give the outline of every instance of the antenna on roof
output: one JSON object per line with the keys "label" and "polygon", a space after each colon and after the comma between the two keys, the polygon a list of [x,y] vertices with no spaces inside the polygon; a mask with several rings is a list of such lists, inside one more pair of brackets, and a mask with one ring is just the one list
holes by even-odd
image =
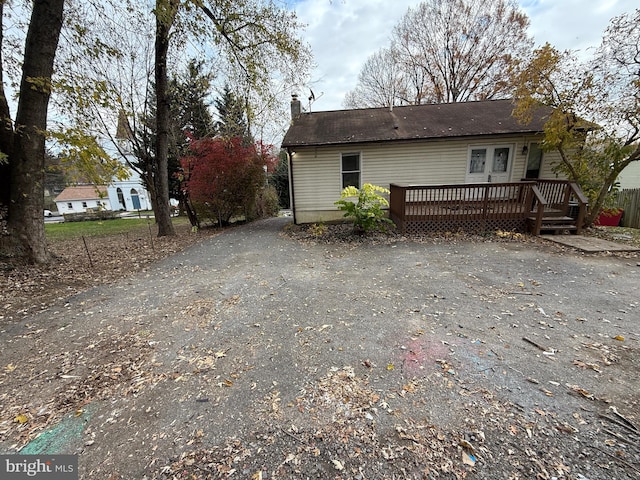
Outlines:
{"label": "antenna on roof", "polygon": [[309,112],[311,112],[311,106],[315,101],[323,96],[324,92],[321,92],[319,96],[317,98],[315,95],[313,91],[313,90],[310,89],[310,94],[308,98],[309,104]]}

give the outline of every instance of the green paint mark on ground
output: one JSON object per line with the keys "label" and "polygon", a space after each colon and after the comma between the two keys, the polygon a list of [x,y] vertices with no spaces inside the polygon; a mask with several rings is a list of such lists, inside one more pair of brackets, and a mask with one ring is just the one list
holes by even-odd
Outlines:
{"label": "green paint mark on ground", "polygon": [[63,418],[60,423],[42,433],[20,450],[20,454],[30,455],[55,454],[60,454],[70,451],[69,446],[81,439],[83,431],[89,420],[92,412],[96,407],[92,405],[87,405],[81,415],[69,415]]}

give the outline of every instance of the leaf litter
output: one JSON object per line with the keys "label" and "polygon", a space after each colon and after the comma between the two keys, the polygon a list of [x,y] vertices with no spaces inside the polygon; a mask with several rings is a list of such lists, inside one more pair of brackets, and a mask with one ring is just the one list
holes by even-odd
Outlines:
{"label": "leaf litter", "polygon": [[[262,399],[262,407],[255,412],[254,431],[207,445],[207,433],[200,428],[181,438],[185,447],[175,459],[153,458],[146,478],[361,478],[493,478],[500,471],[509,479],[600,478],[587,471],[577,472],[569,464],[594,462],[604,469],[633,477],[639,458],[635,411],[609,411],[611,400],[593,395],[591,385],[551,382],[541,393],[551,399],[571,392],[586,402],[568,418],[541,402],[535,408],[512,401],[507,390],[482,388],[454,358],[433,362],[437,374],[406,378],[405,368],[396,360],[377,362],[367,358],[357,367],[334,367],[310,382],[299,396],[286,397],[276,387]],[[230,392],[240,387],[243,370],[251,367],[236,358],[230,359],[229,348],[222,344],[202,351],[184,350],[183,358],[165,367],[154,355],[154,338],[141,328],[129,330],[107,328],[91,340],[85,335],[71,340],[65,350],[43,349],[31,358],[4,363],[0,372],[0,440],[19,448],[66,414],[83,415],[84,406],[98,399],[141,397],[147,387],[167,382],[190,382],[197,376]],[[581,344],[585,354],[566,360],[573,368],[596,376],[638,354],[625,343],[593,342]],[[195,319],[195,328],[217,330],[221,313],[229,313],[242,301],[240,295],[232,294],[220,300],[204,299],[182,307],[185,318]],[[447,401],[457,390],[463,416],[450,423],[415,414],[417,406],[436,399],[446,410]],[[27,325],[23,336],[42,346],[46,331]],[[474,287],[482,300],[490,303],[508,293],[501,291],[483,291]],[[382,389],[370,383],[372,375],[381,373],[395,377]],[[44,300],[37,308],[7,310],[21,317],[46,305]],[[456,234],[444,241],[488,241]],[[500,237],[498,241],[528,242],[527,237]],[[317,328],[326,334],[334,328],[322,323]],[[99,280],[95,274],[87,274],[88,285]],[[209,396],[199,396],[195,401],[210,404]],[[459,345],[447,342],[453,356]],[[424,314],[437,322],[444,316]],[[373,239],[373,243],[390,242],[388,238]],[[446,374],[456,364],[456,376]],[[175,375],[167,373],[167,367],[176,368]],[[126,478],[113,473],[109,479]],[[217,365],[232,360],[236,365]],[[154,438],[168,438],[166,432]],[[114,278],[123,273],[119,266]],[[440,240],[426,237],[427,243]],[[420,329],[422,335],[429,335],[428,330]],[[85,445],[94,446],[92,437]],[[8,394],[19,390],[18,397]],[[154,453],[158,444],[149,446]]]}

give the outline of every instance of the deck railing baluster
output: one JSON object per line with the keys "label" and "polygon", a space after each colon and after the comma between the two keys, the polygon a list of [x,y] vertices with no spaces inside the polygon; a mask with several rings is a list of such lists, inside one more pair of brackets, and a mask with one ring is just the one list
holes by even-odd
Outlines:
{"label": "deck railing baluster", "polygon": [[531,227],[534,232],[542,220],[542,212],[546,215],[555,212],[568,212],[569,200],[580,199],[578,224],[583,221],[586,202],[578,187],[563,180],[524,180],[520,182],[454,185],[423,185],[411,186],[391,185],[389,215],[402,232],[436,231],[461,229],[488,229],[525,230],[527,218],[534,217]]}

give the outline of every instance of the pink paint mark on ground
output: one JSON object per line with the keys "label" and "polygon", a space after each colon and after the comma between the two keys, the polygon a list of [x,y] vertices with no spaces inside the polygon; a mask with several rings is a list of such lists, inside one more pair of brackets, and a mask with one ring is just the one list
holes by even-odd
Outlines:
{"label": "pink paint mark on ground", "polygon": [[436,338],[422,337],[417,339],[413,339],[405,344],[406,349],[402,351],[400,360],[403,370],[408,373],[415,374],[422,372],[423,374],[428,369],[440,369],[441,367],[437,360],[445,360],[449,358],[450,351],[446,345]]}

